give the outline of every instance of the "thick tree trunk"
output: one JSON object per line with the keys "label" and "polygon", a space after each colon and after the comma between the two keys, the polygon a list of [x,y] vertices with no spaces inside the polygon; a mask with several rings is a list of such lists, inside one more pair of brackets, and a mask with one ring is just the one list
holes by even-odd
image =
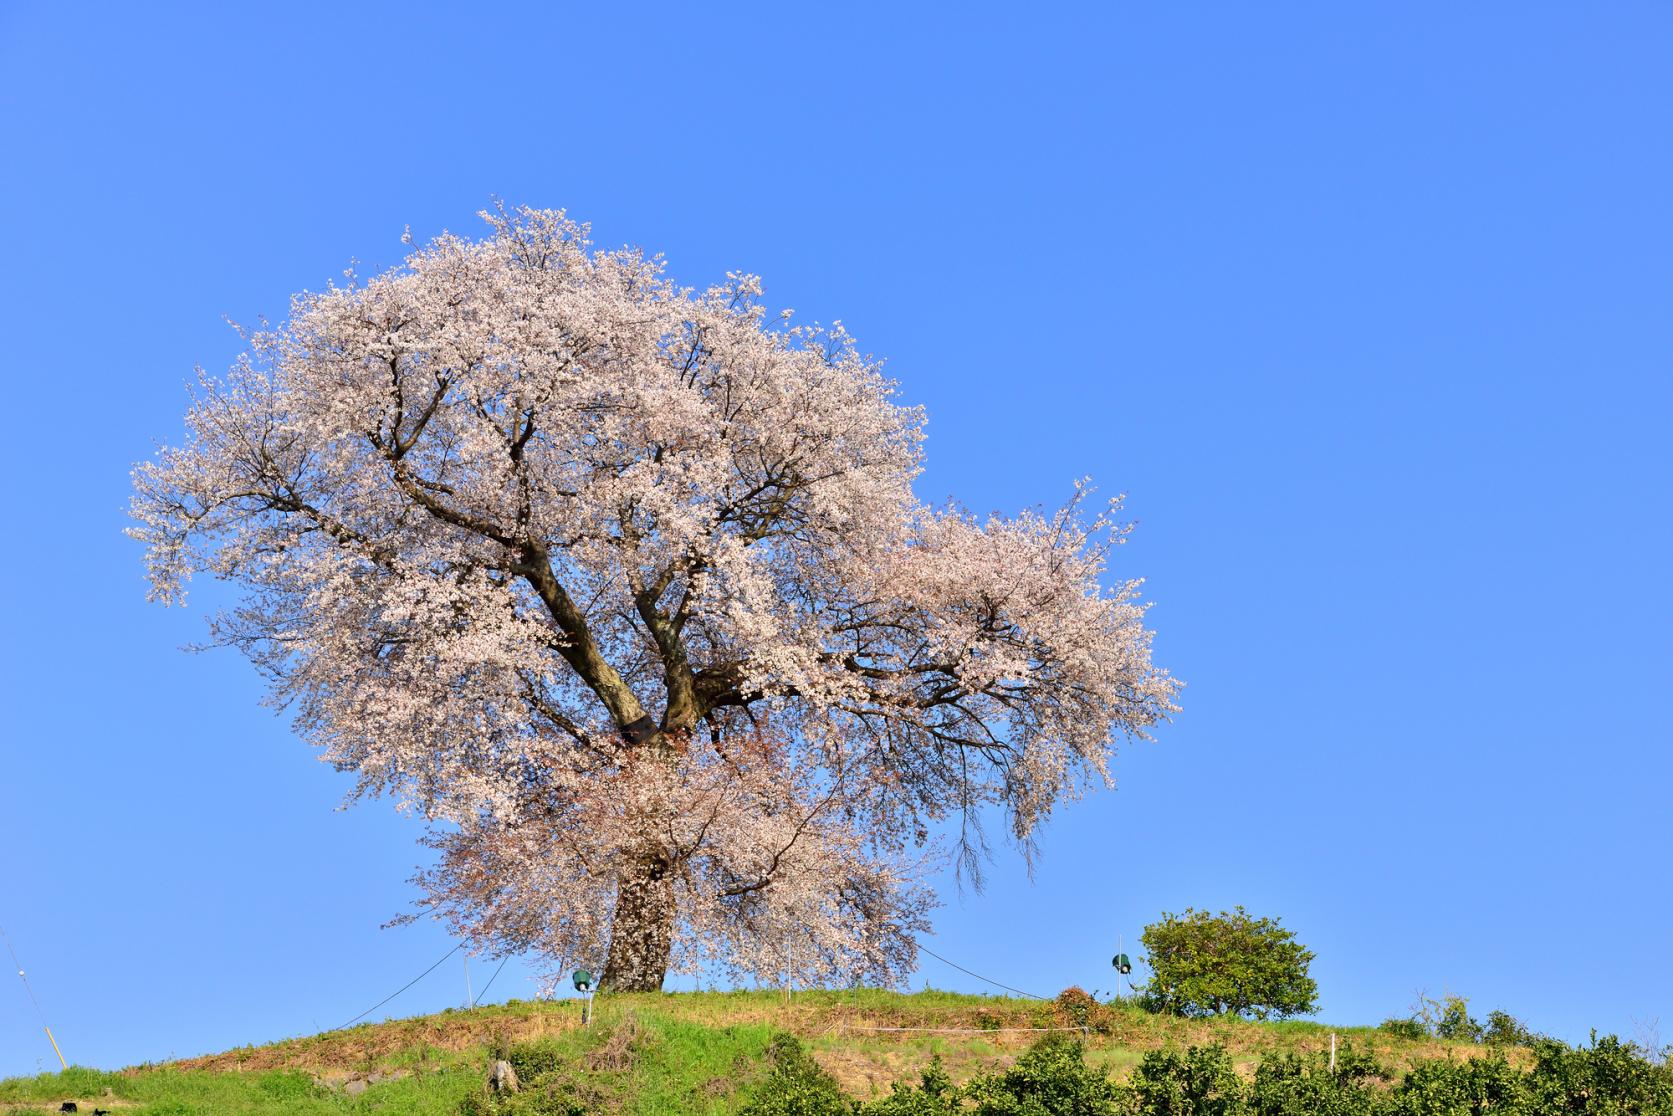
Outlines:
{"label": "thick tree trunk", "polygon": [[613,918],[609,951],[599,986],[601,991],[632,992],[659,991],[669,964],[674,912],[672,878],[665,860],[658,856],[647,856],[635,862],[620,881]]}
{"label": "thick tree trunk", "polygon": [[[637,854],[628,861],[618,882],[609,949],[599,984],[600,991],[659,992],[669,965],[675,917],[673,875],[668,852],[656,836],[667,824],[652,807],[649,815],[636,818],[641,835]],[[675,695],[689,688],[674,684],[678,678],[690,679],[676,640],[680,671],[670,671],[670,711],[659,730],[647,715],[621,728],[624,738],[641,753],[641,762],[673,765],[689,738],[695,710],[684,698],[676,704]]]}

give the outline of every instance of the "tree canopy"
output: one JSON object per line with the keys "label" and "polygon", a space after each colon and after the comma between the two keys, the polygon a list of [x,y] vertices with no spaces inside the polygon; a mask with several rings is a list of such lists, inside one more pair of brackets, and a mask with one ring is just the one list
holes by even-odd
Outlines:
{"label": "tree canopy", "polygon": [[1144,1001],[1155,1010],[1194,1016],[1233,1014],[1264,1018],[1309,1014],[1316,1010],[1317,984],[1307,973],[1313,957],[1277,919],[1253,917],[1240,906],[1217,915],[1188,908],[1183,914],[1164,913],[1161,920],[1144,928],[1142,938],[1152,975],[1143,992]]}
{"label": "tree canopy", "polygon": [[146,543],[153,598],[176,603],[195,572],[242,586],[241,602],[213,620],[216,639],[248,654],[323,758],[430,819],[437,862],[419,877],[426,905],[486,949],[536,949],[556,971],[602,964],[605,987],[656,988],[668,967],[713,964],[799,979],[899,978],[933,899],[916,881],[934,823],[956,818],[954,849],[973,870],[984,849],[980,815],[997,807],[1024,848],[1057,802],[1108,779],[1112,747],[1171,713],[1177,683],[1153,664],[1136,580],[1102,586],[1107,556],[1124,535],[1115,507],[1091,511],[1084,486],[1061,511],[984,519],[915,499],[924,421],[840,326],[801,325],[761,308],[759,280],[739,273],[706,290],[678,287],[640,250],[598,250],[561,211],[488,212],[485,239],[443,235],[387,273],[295,297],[286,323],[248,334],[249,350],[224,377],[198,376],[183,441],[135,470],[134,534]]}

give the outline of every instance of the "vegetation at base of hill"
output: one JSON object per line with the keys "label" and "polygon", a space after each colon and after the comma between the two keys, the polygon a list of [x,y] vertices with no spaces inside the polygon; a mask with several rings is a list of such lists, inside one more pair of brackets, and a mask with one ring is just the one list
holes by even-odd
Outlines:
{"label": "vegetation at base of hill", "polygon": [[1140,993],[1140,1002],[1154,1012],[1191,1016],[1232,1015],[1279,1019],[1316,1012],[1318,987],[1307,971],[1314,956],[1277,919],[1252,917],[1241,905],[1217,915],[1189,908],[1181,914],[1164,913],[1160,921],[1146,926],[1141,936],[1152,976]]}
{"label": "vegetation at base of hill", "polygon": [[460,1100],[482,1077],[475,1065],[445,1073],[383,1082],[359,1097],[351,1097],[301,1070],[274,1070],[244,1073],[162,1067],[140,1071],[105,1072],[75,1066],[62,1073],[0,1081],[0,1110],[19,1116],[58,1112],[61,1102],[75,1099],[83,1116],[102,1106],[117,1116],[333,1116],[347,1112],[450,1116],[458,1111]]}
{"label": "vegetation at base of hill", "polygon": [[1515,1069],[1500,1050],[1481,1058],[1423,1061],[1398,1080],[1372,1056],[1345,1047],[1332,1062],[1324,1055],[1281,1054],[1262,1060],[1251,1081],[1240,1077],[1226,1048],[1216,1045],[1149,1052],[1126,1081],[1112,1080],[1107,1070],[1087,1065],[1081,1038],[1054,1034],[1040,1041],[1008,1068],[980,1075],[956,1088],[937,1059],[925,1070],[918,1086],[898,1082],[891,1095],[868,1103],[849,1099],[792,1038],[785,1037],[772,1044],[773,1070],[742,1116],[1486,1116],[1562,1116],[1659,1116],[1673,1113],[1673,1067],[1652,1062],[1646,1053],[1613,1037],[1594,1037],[1589,1047],[1573,1048],[1552,1040],[1539,1041],[1531,1069]]}
{"label": "vegetation at base of hill", "polygon": [[[279,1114],[417,1114],[421,1116],[544,1116],[551,1113],[659,1114],[820,1113],[819,1103],[861,1104],[863,1116],[940,1116],[944,1113],[1002,1113],[1059,1084],[1083,1101],[1084,1116],[1097,1116],[1108,1097],[1200,1098],[1228,1066],[1238,1081],[1238,1113],[1360,1113],[1336,1095],[1340,1083],[1386,1098],[1416,1074],[1424,1097],[1480,1086],[1445,1076],[1481,1061],[1501,1063],[1525,1083],[1543,1049],[1403,1038],[1369,1027],[1339,1028],[1303,1021],[1261,1023],[1234,1018],[1189,1019],[1148,1014],[1131,1002],[1102,1003],[1076,988],[1049,1002],[926,991],[910,995],[863,989],[846,991],[638,994],[599,998],[593,1026],[582,1028],[578,1001],[518,1002],[386,1022],[116,1072],[81,1070],[0,1081],[0,1116],[55,1112],[65,1099],[125,1116],[272,1116]],[[1563,1072],[1608,1078],[1639,1067],[1582,1052]],[[511,1061],[525,1088],[509,1097],[494,1097],[485,1081],[496,1057]],[[1333,1031],[1339,1038],[1339,1081],[1321,1073]],[[1036,1028],[1061,1028],[1075,1043],[1039,1046]],[[1257,1089],[1266,1097],[1291,1096],[1290,1107],[1248,1107]],[[1384,1114],[1469,1112],[1470,1108],[1411,1107]],[[1383,1076],[1355,1076],[1356,1059],[1369,1059]],[[1212,1111],[1174,1106],[1153,1111]]]}

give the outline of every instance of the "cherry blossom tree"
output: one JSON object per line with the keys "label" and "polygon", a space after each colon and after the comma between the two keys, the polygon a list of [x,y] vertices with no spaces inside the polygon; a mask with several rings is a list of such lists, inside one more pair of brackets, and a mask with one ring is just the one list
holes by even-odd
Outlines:
{"label": "cherry blossom tree", "polygon": [[480,241],[445,234],[387,273],[295,297],[284,325],[248,334],[248,353],[221,379],[198,375],[183,441],[135,470],[134,535],[146,544],[153,599],[178,603],[195,572],[240,586],[239,602],[212,621],[215,642],[244,650],[324,759],[357,776],[356,794],[388,794],[429,821],[435,864],[417,878],[427,908],[487,951],[538,950],[556,972],[602,964],[602,988],[656,990],[667,972],[713,966],[802,982],[903,978],[934,897],[920,884],[924,857],[950,851],[979,871],[983,815],[1003,816],[1024,850],[1056,803],[1107,781],[1112,751],[1172,712],[1177,683],[1152,664],[1137,581],[1102,587],[1107,554],[1125,535],[1112,507],[1092,515],[1084,488],[1061,512],[982,520],[914,498],[924,421],[844,332],[765,313],[758,279],[739,273],[704,291],[675,286],[656,256],[596,249],[561,211],[484,213],[492,231]]}

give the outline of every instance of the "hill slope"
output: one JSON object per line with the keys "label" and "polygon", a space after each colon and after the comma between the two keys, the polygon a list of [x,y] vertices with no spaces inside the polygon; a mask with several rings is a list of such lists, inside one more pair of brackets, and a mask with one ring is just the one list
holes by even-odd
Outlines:
{"label": "hill slope", "polygon": [[1401,1039],[1370,1028],[1335,1028],[1308,1022],[1191,1021],[1151,1016],[1127,1006],[1077,1006],[1073,1000],[1039,1001],[927,991],[915,995],[861,990],[798,992],[787,1001],[779,993],[753,992],[624,995],[599,999],[592,1027],[582,1027],[579,1001],[521,1002],[422,1016],[115,1072],[73,1068],[65,1073],[0,1081],[0,1110],[53,1113],[68,1099],[88,1114],[96,1107],[126,1116],[295,1113],[457,1113],[469,1096],[482,1094],[492,1058],[509,1056],[527,1078],[538,1072],[546,1087],[565,1090],[593,1111],[649,1114],[730,1114],[746,1103],[765,1071],[764,1051],[776,1032],[787,1031],[803,1040],[817,1061],[857,1098],[887,1093],[893,1080],[914,1076],[938,1053],[956,1081],[1007,1064],[1043,1034],[1068,1027],[1085,1035],[1088,1060],[1123,1076],[1148,1050],[1218,1041],[1246,1068],[1263,1055],[1280,1052],[1314,1053],[1328,1047],[1331,1031],[1397,1069],[1427,1058],[1472,1056],[1480,1047]]}

